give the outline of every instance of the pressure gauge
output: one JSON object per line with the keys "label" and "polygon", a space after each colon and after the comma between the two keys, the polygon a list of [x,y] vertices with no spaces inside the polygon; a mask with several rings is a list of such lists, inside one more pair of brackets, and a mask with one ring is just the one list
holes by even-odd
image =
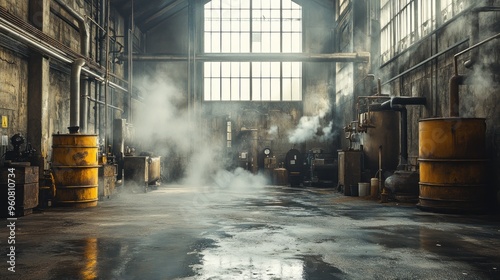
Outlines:
{"label": "pressure gauge", "polygon": [[264,154],[267,156],[269,156],[271,152],[272,151],[268,148],[265,148],[264,150]]}

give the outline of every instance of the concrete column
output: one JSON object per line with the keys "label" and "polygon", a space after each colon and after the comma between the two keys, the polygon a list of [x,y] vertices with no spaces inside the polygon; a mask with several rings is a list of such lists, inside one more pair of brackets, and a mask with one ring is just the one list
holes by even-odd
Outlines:
{"label": "concrete column", "polygon": [[[48,169],[49,155],[49,142],[50,138],[49,123],[49,86],[50,82],[49,71],[49,60],[33,50],[29,57],[28,82],[28,126],[27,139],[37,151],[38,158],[37,161],[41,170],[40,174],[43,174],[42,169]],[[29,0],[29,22],[42,31],[46,32],[49,27],[50,7],[50,0]]]}

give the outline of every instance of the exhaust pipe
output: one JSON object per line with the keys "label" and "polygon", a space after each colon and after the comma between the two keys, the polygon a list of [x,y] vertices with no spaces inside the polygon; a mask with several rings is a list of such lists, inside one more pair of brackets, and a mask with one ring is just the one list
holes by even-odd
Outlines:
{"label": "exhaust pipe", "polygon": [[80,80],[81,72],[82,68],[86,61],[82,58],[79,58],[74,61],[72,65],[70,85],[70,125],[68,128],[70,133],[79,133],[80,117]]}

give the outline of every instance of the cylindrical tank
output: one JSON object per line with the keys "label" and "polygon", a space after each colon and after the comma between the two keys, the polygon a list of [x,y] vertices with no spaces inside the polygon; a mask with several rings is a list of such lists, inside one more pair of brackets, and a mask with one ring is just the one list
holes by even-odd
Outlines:
{"label": "cylindrical tank", "polygon": [[373,111],[369,113],[362,113],[360,117],[361,122],[369,125],[367,132],[362,134],[362,141],[365,164],[365,168],[369,168],[371,172],[371,177],[374,177],[379,168],[379,147],[382,146],[382,170],[394,170],[397,168],[399,161],[400,137],[400,129],[399,112],[390,110],[385,111]]}
{"label": "cylindrical tank", "polygon": [[53,134],[52,168],[56,187],[55,201],[58,206],[68,206],[80,208],[96,206],[98,199],[98,144],[97,135],[81,134]]}
{"label": "cylindrical tank", "polygon": [[488,162],[485,149],[485,132],[486,128],[485,119],[481,118],[465,118],[454,117],[450,118],[436,118],[419,120],[419,163],[420,169],[419,200],[418,207],[423,210],[454,213],[475,213],[485,211],[487,187],[487,168]]}

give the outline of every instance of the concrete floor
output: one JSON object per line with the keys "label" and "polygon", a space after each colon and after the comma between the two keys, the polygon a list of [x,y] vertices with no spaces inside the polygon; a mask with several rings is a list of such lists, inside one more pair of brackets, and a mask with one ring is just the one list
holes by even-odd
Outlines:
{"label": "concrete floor", "polygon": [[50,208],[42,213],[35,213],[18,219],[16,230],[16,273],[7,272],[7,230],[1,230],[0,244],[3,258],[0,279],[425,279],[500,279],[500,222],[497,216],[467,216],[437,214],[420,211],[412,205],[391,202],[383,204],[368,198],[346,197],[331,189],[306,188],[302,189],[272,186],[240,188],[218,187],[194,187],[178,185],[163,185],[157,190],[146,193],[127,194],[123,192],[109,200],[101,201],[97,207],[85,209]]}

